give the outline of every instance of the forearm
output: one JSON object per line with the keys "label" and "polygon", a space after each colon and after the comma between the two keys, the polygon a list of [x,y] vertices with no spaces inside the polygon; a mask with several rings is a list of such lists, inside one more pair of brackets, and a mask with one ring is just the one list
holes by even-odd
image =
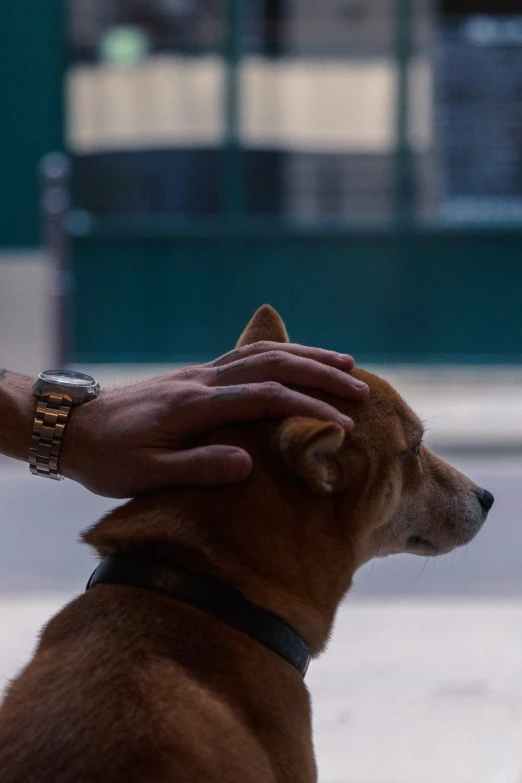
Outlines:
{"label": "forearm", "polygon": [[27,376],[9,372],[0,368],[0,453],[13,458],[27,461],[34,417],[36,400],[33,389],[33,379]]}

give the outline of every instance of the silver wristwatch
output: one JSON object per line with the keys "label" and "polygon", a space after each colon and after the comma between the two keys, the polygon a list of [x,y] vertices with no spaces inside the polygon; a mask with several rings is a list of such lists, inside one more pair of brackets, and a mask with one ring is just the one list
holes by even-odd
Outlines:
{"label": "silver wristwatch", "polygon": [[38,399],[29,455],[29,466],[32,474],[57,480],[65,478],[59,473],[59,461],[61,444],[68,417],[72,406],[88,402],[99,394],[100,386],[92,377],[76,372],[58,370],[42,372],[36,379],[34,387]]}

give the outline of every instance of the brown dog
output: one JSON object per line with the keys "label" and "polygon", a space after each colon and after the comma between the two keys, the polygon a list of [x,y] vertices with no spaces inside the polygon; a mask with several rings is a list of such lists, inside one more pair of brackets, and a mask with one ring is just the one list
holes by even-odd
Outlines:
{"label": "brown dog", "polygon": [[[308,783],[316,780],[308,693],[300,674],[275,643],[262,643],[232,622],[218,618],[211,605],[208,612],[147,584],[141,587],[120,583],[97,585],[62,610],[45,628],[33,660],[10,687],[0,714],[0,780],[5,783]],[[111,553],[135,553],[138,564],[161,563],[168,571],[204,575],[216,585],[215,596],[204,590],[203,599],[219,607],[221,584],[230,586],[247,598],[247,614],[256,617],[256,606],[271,611],[278,632],[288,641],[289,625],[305,640],[313,657],[325,648],[337,608],[359,566],[372,558],[398,552],[438,555],[470,541],[482,526],[494,498],[420,445],[424,429],[416,416],[386,382],[363,371],[353,373],[370,385],[370,398],[358,403],[334,401],[357,422],[348,436],[337,423],[298,418],[224,428],[199,442],[239,444],[253,455],[254,471],[243,484],[211,489],[178,489],[132,501],[110,514],[83,536],[103,557]],[[242,336],[240,346],[261,340],[287,341],[285,329],[277,313],[266,306],[257,312]]]}

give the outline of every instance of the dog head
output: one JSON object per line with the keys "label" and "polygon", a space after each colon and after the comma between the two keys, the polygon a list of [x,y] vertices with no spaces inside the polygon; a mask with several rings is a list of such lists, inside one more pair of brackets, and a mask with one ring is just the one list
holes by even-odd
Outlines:
{"label": "dog head", "polygon": [[[313,392],[354,419],[355,429],[347,433],[338,423],[298,417],[224,427],[196,439],[193,445],[230,444],[242,447],[252,454],[254,469],[244,482],[217,488],[180,488],[135,500],[113,512],[83,536],[101,555],[116,551],[141,551],[199,572],[210,573],[243,592],[253,602],[270,609],[291,623],[307,639],[314,654],[321,650],[327,640],[339,602],[350,587],[354,571],[370,559],[395,553],[407,553],[432,556],[445,553],[472,540],[483,524],[494,498],[465,476],[433,455],[422,443],[424,426],[389,383],[360,369],[352,372],[370,386],[370,395],[362,401],[352,402]],[[256,313],[238,341],[239,346],[262,341],[288,342],[286,331],[278,314],[266,305]]]}
{"label": "dog head", "polygon": [[[337,514],[340,521],[350,527],[350,537],[355,545],[356,568],[373,557],[397,553],[408,553],[429,556],[441,555],[470,542],[483,525],[493,502],[493,496],[457,470],[436,457],[422,442],[424,429],[420,420],[399,395],[387,382],[365,371],[355,370],[351,373],[367,383],[371,391],[367,400],[355,403],[337,400],[335,405],[355,420],[354,432],[346,433],[339,424],[296,417],[285,421],[277,428],[276,443],[288,469],[306,484],[308,492],[318,495],[337,495]],[[288,342],[286,330],[278,314],[271,307],[265,306],[257,312],[239,340],[238,346],[261,340]]]}

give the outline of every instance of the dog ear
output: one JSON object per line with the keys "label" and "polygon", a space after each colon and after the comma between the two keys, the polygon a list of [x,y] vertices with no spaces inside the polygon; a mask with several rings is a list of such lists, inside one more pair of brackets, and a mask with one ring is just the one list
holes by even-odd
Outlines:
{"label": "dog ear", "polygon": [[237,343],[237,347],[248,345],[260,341],[268,341],[284,343],[288,343],[289,339],[283,322],[276,310],[269,305],[265,304],[258,309],[243,332]]}
{"label": "dog ear", "polygon": [[332,421],[323,421],[301,417],[286,419],[279,427],[276,435],[278,447],[285,461],[292,471],[306,481],[312,489],[323,494],[329,494],[342,490],[343,474],[340,452],[347,434],[340,424]]}

